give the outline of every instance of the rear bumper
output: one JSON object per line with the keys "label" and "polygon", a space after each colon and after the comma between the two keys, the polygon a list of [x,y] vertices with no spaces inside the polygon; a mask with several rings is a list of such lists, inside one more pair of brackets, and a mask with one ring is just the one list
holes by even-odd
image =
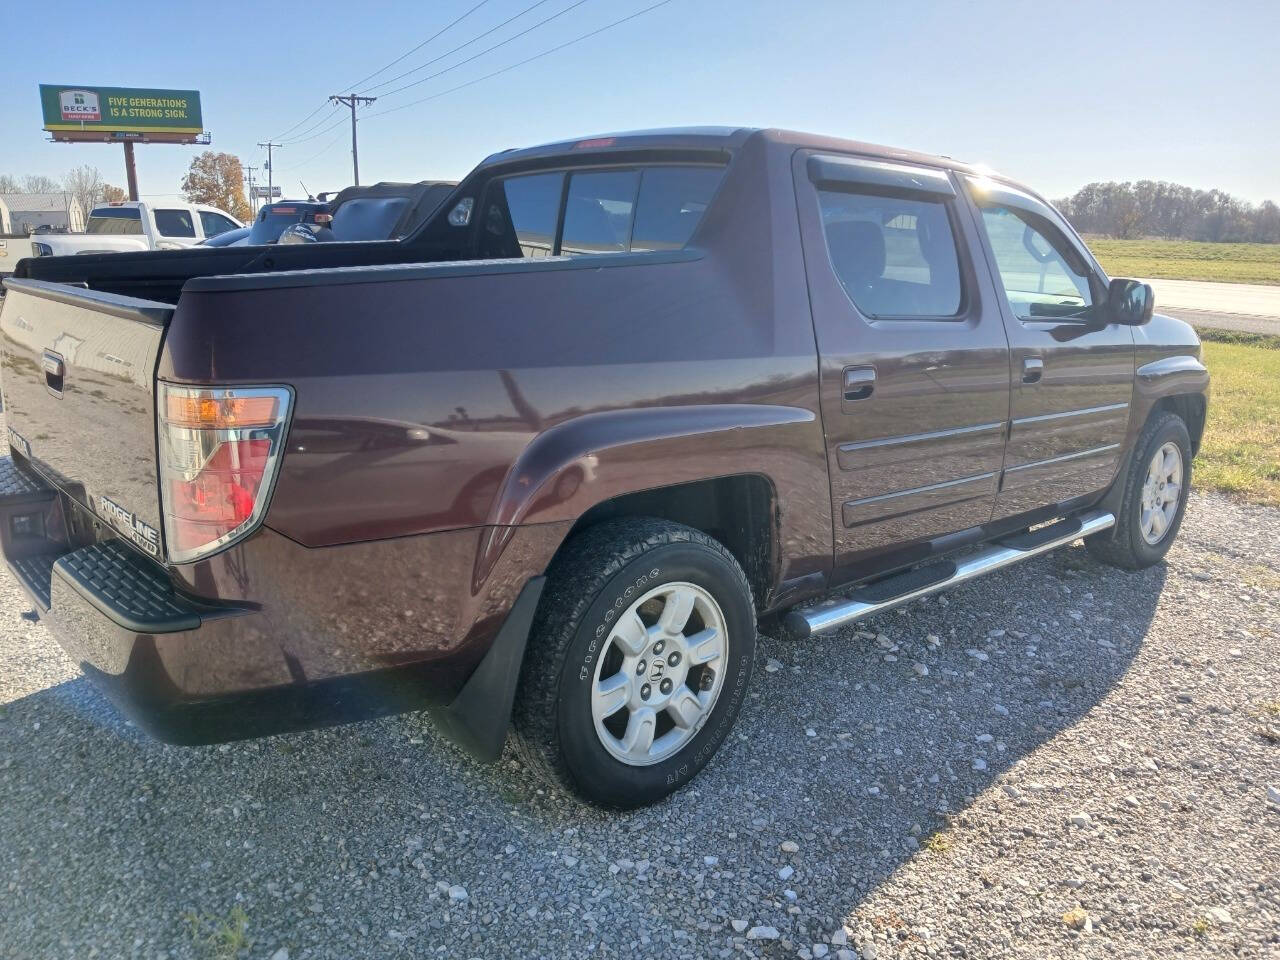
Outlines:
{"label": "rear bumper", "polygon": [[[510,703],[541,578],[532,580],[511,610],[479,643],[463,644],[439,657],[381,666],[351,654],[351,670],[316,677],[312,664],[280,638],[282,617],[308,622],[305,610],[267,611],[250,602],[211,603],[175,588],[165,569],[117,539],[77,543],[77,506],[16,460],[0,457],[0,539],[7,565],[60,645],[125,715],[144,731],[165,742],[190,745],[222,742],[342,723],[428,707],[442,722],[444,732],[476,755],[490,759],[499,753],[509,717]],[[351,640],[331,636],[314,638],[332,648]]]}

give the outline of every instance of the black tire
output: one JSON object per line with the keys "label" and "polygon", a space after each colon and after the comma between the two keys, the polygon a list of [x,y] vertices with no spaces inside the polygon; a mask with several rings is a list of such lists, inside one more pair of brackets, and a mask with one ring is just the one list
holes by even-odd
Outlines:
{"label": "black tire", "polygon": [[[532,629],[513,712],[514,742],[518,753],[536,775],[591,802],[617,808],[633,808],[657,801],[688,783],[710,759],[727,736],[745,696],[752,669],[756,639],[754,606],[750,587],[736,559],[721,543],[695,529],[659,519],[631,518],[602,523],[576,536],[552,566]],[[727,642],[723,659],[724,673],[718,696],[701,726],[676,753],[649,766],[634,766],[614,757],[598,737],[590,703],[599,657],[606,656],[611,623],[653,587],[679,582],[694,584],[713,597],[723,616]]]}
{"label": "black tire", "polygon": [[[1192,457],[1190,437],[1184,421],[1175,414],[1166,412],[1154,415],[1145,426],[1135,445],[1134,452],[1122,481],[1125,485],[1114,528],[1084,539],[1086,547],[1094,558],[1111,565],[1130,570],[1144,569],[1159,562],[1168,551],[1177,535],[1184,515],[1191,482]],[[1142,495],[1148,467],[1156,452],[1165,444],[1170,442],[1176,445],[1182,457],[1182,482],[1174,518],[1157,543],[1148,543],[1141,530]]]}

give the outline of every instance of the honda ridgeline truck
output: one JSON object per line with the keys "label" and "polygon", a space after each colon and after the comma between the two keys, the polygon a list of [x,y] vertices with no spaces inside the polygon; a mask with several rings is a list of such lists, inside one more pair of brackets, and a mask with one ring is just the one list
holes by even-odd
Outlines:
{"label": "honda ridgeline truck", "polygon": [[0,532],[7,564],[69,655],[142,727],[173,743],[209,743],[426,705],[443,733],[484,759],[498,756],[510,726],[533,770],[595,802],[622,807],[654,801],[688,782],[722,744],[747,693],[759,618],[796,637],[820,633],[1082,538],[1095,558],[1132,570],[1160,561],[1178,532],[1205,418],[1208,378],[1192,328],[1153,311],[1149,286],[1108,277],[1062,216],[1026,186],[948,159],[778,130],[688,129],[608,136],[500,153],[481,163],[422,227],[404,240],[31,259],[21,263],[3,305],[3,395],[12,456],[4,461]]}

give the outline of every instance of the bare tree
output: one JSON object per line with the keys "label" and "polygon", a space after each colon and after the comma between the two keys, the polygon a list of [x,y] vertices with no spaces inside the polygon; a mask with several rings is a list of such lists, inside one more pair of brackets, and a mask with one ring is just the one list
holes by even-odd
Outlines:
{"label": "bare tree", "polygon": [[64,189],[78,200],[81,208],[86,217],[91,209],[102,201],[106,184],[99,170],[89,165],[83,165],[70,170],[64,179]]}
{"label": "bare tree", "polygon": [[0,193],[10,193],[21,192],[20,182],[17,178],[7,174],[0,174]]}
{"label": "bare tree", "polygon": [[57,181],[45,175],[26,175],[23,179],[21,192],[32,193],[60,193],[64,192],[62,185]]}

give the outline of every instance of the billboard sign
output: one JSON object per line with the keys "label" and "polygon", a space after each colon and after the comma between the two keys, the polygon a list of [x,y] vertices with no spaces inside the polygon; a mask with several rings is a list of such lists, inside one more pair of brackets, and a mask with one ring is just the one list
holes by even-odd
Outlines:
{"label": "billboard sign", "polygon": [[281,186],[253,186],[253,196],[256,198],[269,199],[282,197]]}
{"label": "billboard sign", "polygon": [[39,88],[45,130],[53,134],[55,139],[79,139],[89,136],[99,139],[125,139],[122,135],[131,134],[145,140],[154,135],[157,139],[190,140],[204,132],[198,91],[138,88],[95,87],[76,85],[55,85],[41,84]]}

